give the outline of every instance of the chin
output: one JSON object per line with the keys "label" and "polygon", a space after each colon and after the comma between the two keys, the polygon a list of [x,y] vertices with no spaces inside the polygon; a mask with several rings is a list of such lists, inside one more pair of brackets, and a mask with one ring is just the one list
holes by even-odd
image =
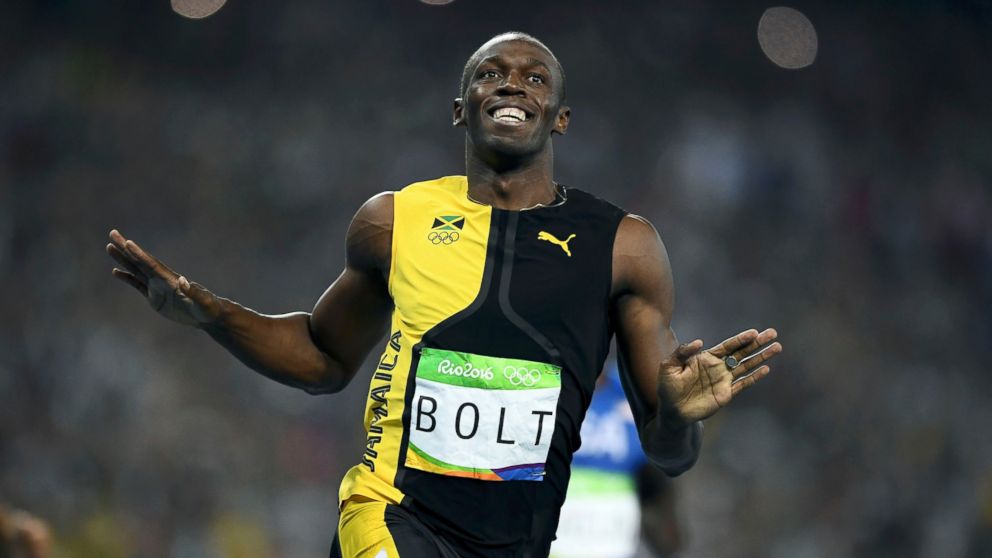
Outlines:
{"label": "chin", "polygon": [[543,145],[532,137],[515,137],[499,134],[486,133],[475,143],[479,152],[488,154],[500,158],[509,158],[516,159],[525,158],[539,153],[542,149]]}
{"label": "chin", "polygon": [[521,158],[536,154],[541,151],[539,148],[533,145],[533,142],[523,142],[518,140],[514,140],[501,138],[496,138],[488,143],[487,150],[493,153],[508,157]]}

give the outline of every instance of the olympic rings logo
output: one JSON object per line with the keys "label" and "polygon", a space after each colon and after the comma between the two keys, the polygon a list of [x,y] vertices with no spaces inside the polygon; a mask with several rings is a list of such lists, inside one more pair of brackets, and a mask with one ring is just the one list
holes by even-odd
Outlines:
{"label": "olympic rings logo", "polygon": [[457,241],[461,235],[456,231],[433,231],[428,234],[428,240],[435,245],[443,244],[445,245],[449,245]]}
{"label": "olympic rings logo", "polygon": [[542,375],[540,371],[536,369],[529,369],[525,367],[506,366],[503,371],[503,375],[512,385],[517,386],[522,385],[526,387],[531,387],[535,385],[541,380]]}

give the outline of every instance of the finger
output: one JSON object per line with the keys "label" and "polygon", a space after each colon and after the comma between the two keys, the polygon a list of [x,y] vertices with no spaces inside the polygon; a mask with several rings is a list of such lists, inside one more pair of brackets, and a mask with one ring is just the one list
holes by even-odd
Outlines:
{"label": "finger", "polygon": [[197,283],[188,281],[184,276],[180,276],[177,280],[177,286],[182,294],[194,301],[196,303],[202,306],[209,303],[212,293]]}
{"label": "finger", "polygon": [[758,331],[754,329],[750,329],[736,335],[727,339],[718,345],[711,348],[708,352],[720,358],[730,355],[735,351],[749,344],[759,335]]}
{"label": "finger", "polygon": [[117,229],[112,229],[109,235],[109,238],[112,244],[126,256],[133,260],[135,259],[126,249],[127,238],[122,235]]}
{"label": "finger", "polygon": [[198,283],[188,281],[184,276],[180,276],[178,280],[178,287],[181,293],[193,301],[199,309],[200,313],[196,318],[202,323],[206,323],[218,319],[221,309],[218,299],[213,293]]}
{"label": "finger", "polygon": [[109,232],[109,237],[112,243],[120,249],[123,250],[126,239],[117,229],[114,229]]}
{"label": "finger", "polygon": [[776,339],[777,337],[777,331],[771,327],[762,332],[749,343],[733,352],[732,356],[739,361],[743,361],[743,360],[757,351],[763,346]]}
{"label": "finger", "polygon": [[748,374],[749,372],[773,357],[782,352],[782,345],[776,342],[755,353],[740,361],[740,365],[734,368],[732,372],[734,378],[739,378]]}
{"label": "finger", "polygon": [[170,282],[174,281],[178,275],[170,268],[153,256],[144,251],[139,245],[132,240],[126,240],[124,247],[126,252],[135,258],[138,265],[147,275],[157,275]]}
{"label": "finger", "polygon": [[770,371],[770,367],[766,365],[767,366],[762,366],[750,374],[734,381],[731,386],[732,392],[732,397],[737,396],[742,391],[752,386],[765,377]]}
{"label": "finger", "polygon": [[116,246],[112,243],[106,245],[106,250],[111,257],[133,275],[137,276],[143,280],[147,281],[147,279],[134,262]]}
{"label": "finger", "polygon": [[130,285],[140,292],[147,298],[148,292],[147,284],[139,279],[133,274],[115,267],[112,271],[112,275]]}
{"label": "finger", "polygon": [[680,344],[673,353],[676,359],[683,364],[690,358],[701,350],[703,346],[703,342],[700,338],[688,343]]}

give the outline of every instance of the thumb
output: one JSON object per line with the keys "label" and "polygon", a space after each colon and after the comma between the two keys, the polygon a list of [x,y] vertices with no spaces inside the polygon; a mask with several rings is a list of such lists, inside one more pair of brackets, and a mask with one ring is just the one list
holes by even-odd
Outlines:
{"label": "thumb", "polygon": [[191,282],[182,275],[177,280],[177,285],[181,294],[192,301],[194,308],[191,309],[195,318],[202,324],[212,321],[217,318],[218,308],[216,297],[212,292],[196,282]]}
{"label": "thumb", "polygon": [[192,298],[191,292],[192,288],[190,282],[183,276],[178,277],[178,285],[180,290],[182,294],[188,297]]}
{"label": "thumb", "polygon": [[191,299],[196,303],[200,305],[204,305],[209,304],[212,294],[200,284],[194,282],[192,283],[184,276],[180,276],[177,281],[180,292],[185,296]]}
{"label": "thumb", "polygon": [[683,364],[691,357],[699,352],[703,346],[703,341],[700,339],[696,339],[688,343],[684,343],[678,346],[672,355],[673,359]]}

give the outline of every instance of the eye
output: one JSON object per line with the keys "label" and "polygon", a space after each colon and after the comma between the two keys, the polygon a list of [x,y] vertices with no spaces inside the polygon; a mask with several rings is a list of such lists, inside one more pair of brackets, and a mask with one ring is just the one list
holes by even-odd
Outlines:
{"label": "eye", "polygon": [[487,79],[494,78],[498,77],[498,73],[494,70],[490,69],[491,70],[484,70],[480,72],[478,77],[482,79]]}
{"label": "eye", "polygon": [[542,84],[542,85],[546,82],[545,77],[539,74],[532,74],[527,78],[533,83],[538,84]]}

